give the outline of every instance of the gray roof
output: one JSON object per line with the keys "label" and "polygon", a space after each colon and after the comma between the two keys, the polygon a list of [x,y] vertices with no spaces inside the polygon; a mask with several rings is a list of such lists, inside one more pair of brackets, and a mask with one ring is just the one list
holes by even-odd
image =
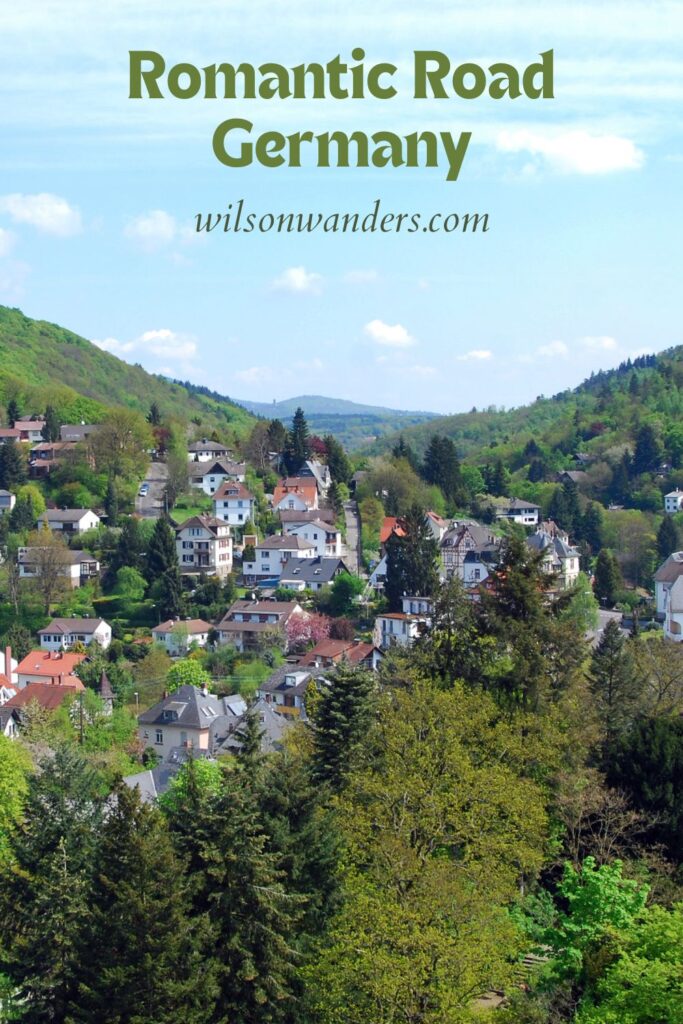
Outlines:
{"label": "gray roof", "polygon": [[326,524],[326,528],[335,528],[334,523],[334,513],[332,509],[320,508],[315,510],[298,510],[282,509],[277,512],[281,523],[285,524],[290,523],[308,523],[320,521]]}
{"label": "gray roof", "polygon": [[240,696],[221,698],[190,685],[184,685],[140,715],[137,722],[142,725],[177,725],[197,729],[211,729],[219,717],[232,718],[242,713],[246,705]]}
{"label": "gray roof", "polygon": [[578,551],[559,537],[551,535],[542,531],[539,531],[527,538],[527,545],[539,552],[551,549],[557,558],[562,559],[573,557],[578,557]]}
{"label": "gray roof", "polygon": [[277,692],[300,696],[304,695],[313,676],[311,672],[291,665],[284,665],[279,668],[266,680],[258,685],[257,690],[260,694]]}
{"label": "gray roof", "polygon": [[38,635],[58,633],[70,634],[71,633],[81,633],[85,634],[94,633],[101,624],[107,625],[102,618],[55,618],[45,627],[37,631]]}
{"label": "gray roof", "polygon": [[82,508],[78,509],[47,509],[39,518],[48,522],[77,522],[89,513],[96,515],[92,509]]}
{"label": "gray roof", "polygon": [[311,542],[295,535],[286,535],[284,536],[277,535],[266,538],[258,543],[255,548],[269,550],[304,550],[312,548]]}
{"label": "gray roof", "polygon": [[332,557],[298,558],[290,557],[282,567],[280,575],[281,584],[287,581],[303,581],[307,583],[329,584],[340,572],[348,571],[346,565],[340,558]]}
{"label": "gray roof", "polygon": [[[260,697],[253,706],[258,716],[261,733],[261,749],[263,753],[270,753],[280,749],[284,735],[295,723],[287,716],[277,713],[269,703]],[[238,732],[244,720],[244,715],[236,724],[235,728],[216,746],[214,752],[217,756],[224,753],[234,753],[240,748],[241,744]]]}
{"label": "gray roof", "polygon": [[232,451],[228,447],[219,442],[210,441],[206,439],[203,439],[189,444],[187,450],[194,452],[205,452],[222,451],[226,453]]}
{"label": "gray roof", "polygon": [[683,574],[683,551],[679,551],[671,554],[658,569],[654,576],[655,581],[661,583],[674,582],[679,576]]}
{"label": "gray roof", "polygon": [[540,510],[540,506],[528,501],[515,498],[511,499],[504,499],[496,506],[500,509],[505,508],[511,510],[516,510],[531,509]]}

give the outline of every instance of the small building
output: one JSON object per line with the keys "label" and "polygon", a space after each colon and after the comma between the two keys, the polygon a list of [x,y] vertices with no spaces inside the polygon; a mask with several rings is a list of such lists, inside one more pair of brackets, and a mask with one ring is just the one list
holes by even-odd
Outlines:
{"label": "small building", "polygon": [[497,519],[507,519],[526,526],[536,526],[539,522],[540,506],[534,504],[530,502],[515,498],[501,500],[495,503],[495,515]]}
{"label": "small building", "polygon": [[293,526],[302,526],[314,522],[321,522],[325,524],[326,528],[335,528],[335,516],[334,511],[330,508],[324,508],[312,509],[304,508],[299,510],[293,509],[278,509],[277,515],[285,533],[290,533]]}
{"label": "small building", "polygon": [[29,458],[29,465],[30,475],[34,478],[46,477],[53,469],[57,467],[64,458],[65,454],[73,450],[74,443],[65,441],[49,442],[44,441],[31,447]]}
{"label": "small building", "polygon": [[209,634],[213,628],[212,624],[200,619],[186,619],[182,620],[177,618],[168,620],[156,626],[152,631],[152,639],[165,647],[168,654],[172,657],[185,656],[192,645],[199,647],[206,647]]}
{"label": "small building", "polygon": [[326,557],[340,557],[342,553],[342,539],[341,532],[333,525],[318,519],[301,524],[283,524],[283,532],[287,535],[300,537],[313,545],[317,556]]}
{"label": "small building", "polygon": [[13,442],[21,442],[21,432],[18,428],[6,427],[0,427],[0,443]]}
{"label": "small building", "polygon": [[42,650],[56,651],[65,650],[77,643],[82,643],[87,646],[93,642],[97,643],[104,649],[108,648],[111,642],[112,634],[111,626],[101,618],[55,618],[45,627],[38,632]]}
{"label": "small building", "polygon": [[679,613],[671,611],[672,607],[678,603],[678,596],[672,602],[671,593],[672,588],[683,575],[683,550],[671,554],[660,566],[654,575],[656,610],[658,617],[665,619],[673,615],[667,635],[677,636],[673,627]]}
{"label": "small building", "polygon": [[366,668],[372,671],[376,671],[383,657],[381,650],[373,644],[354,640],[346,640],[326,639],[318,643],[311,649],[301,656],[298,663],[301,668],[318,669],[329,669],[341,663]]}
{"label": "small building", "polygon": [[201,689],[185,684],[138,716],[138,735],[142,744],[155,750],[166,761],[173,750],[178,747],[211,753],[218,739],[228,735],[231,722],[235,724],[247,709],[243,698],[236,696],[219,698],[209,692],[206,687]]}
{"label": "small building", "polygon": [[243,482],[246,474],[246,463],[234,463],[225,459],[202,462],[191,466],[190,479],[190,487],[199,489],[209,496],[214,495],[225,481]]}
{"label": "small building", "polygon": [[255,546],[255,560],[243,562],[242,570],[245,581],[249,584],[257,583],[261,580],[267,580],[279,581],[281,574],[282,566],[291,558],[315,558],[315,548],[312,543],[297,536],[276,535],[264,539]]}
{"label": "small building", "polygon": [[241,527],[254,519],[256,502],[252,493],[239,481],[224,481],[213,495],[213,505],[215,517],[229,523],[232,526]]}
{"label": "small building", "polygon": [[472,520],[455,524],[444,535],[440,543],[440,557],[443,577],[449,580],[455,577],[459,578],[466,587],[476,587],[488,577],[493,567],[498,563],[500,556],[501,539],[496,536],[489,527],[480,525]]}
{"label": "small building", "polygon": [[19,430],[19,440],[33,444],[41,442],[43,438],[42,432],[45,426],[45,418],[41,416],[28,416],[17,419],[14,424],[14,429]]}
{"label": "small building", "polygon": [[89,509],[48,509],[38,518],[38,526],[45,525],[54,532],[60,532],[66,535],[81,534],[99,526],[101,522],[100,517],[93,511]]}
{"label": "small building", "polygon": [[82,683],[79,688],[72,684],[62,685],[47,683],[31,683],[16,694],[0,708],[0,732],[9,738],[16,738],[20,733],[27,707],[32,704],[36,704],[46,712],[51,713],[57,710],[65,700],[78,694],[79,690],[83,690]]}
{"label": "small building", "polygon": [[675,514],[683,509],[683,490],[676,489],[664,495],[664,511],[668,514]]}
{"label": "small building", "polygon": [[[71,587],[75,589],[98,577],[100,570],[100,562],[89,552],[65,549],[62,573],[69,581]],[[42,573],[40,552],[49,550],[38,546],[17,548],[17,559],[20,579],[39,579]]]}
{"label": "small building", "polygon": [[554,536],[545,532],[541,526],[534,534],[527,538],[527,545],[533,550],[543,554],[542,568],[545,573],[552,573],[557,577],[559,589],[563,590],[570,589],[577,580],[580,570],[580,560],[579,551],[558,535]]}
{"label": "small building", "polygon": [[201,574],[214,575],[223,579],[232,571],[233,559],[233,545],[230,525],[222,520],[208,515],[192,516],[176,528],[176,545],[180,570],[184,574]]}
{"label": "small building", "polygon": [[319,591],[325,586],[332,584],[335,578],[342,573],[349,573],[345,563],[339,558],[324,558],[319,557],[307,558],[297,558],[291,557],[281,567],[279,585],[285,588],[298,591],[308,590]]}
{"label": "small building", "polygon": [[190,443],[187,450],[189,460],[195,462],[204,462],[228,459],[232,453],[231,450],[221,443],[204,439]]}
{"label": "small building", "polygon": [[296,717],[300,716],[305,709],[305,695],[313,676],[311,672],[289,665],[285,665],[275,671],[269,678],[259,685],[256,691],[256,697],[274,706],[278,713],[291,715]]}
{"label": "small building", "polygon": [[291,477],[280,480],[275,488],[273,498],[273,507],[275,511],[286,510],[292,510],[301,511],[307,509],[317,509],[319,505],[319,495],[317,481],[312,477]]}
{"label": "small building", "polygon": [[60,440],[73,443],[83,443],[99,429],[100,424],[89,424],[81,423],[79,424],[66,424],[60,426]]}
{"label": "small building", "polygon": [[0,515],[11,512],[16,503],[16,495],[8,490],[0,489]]}
{"label": "small building", "polygon": [[396,613],[385,613],[376,617],[373,635],[374,644],[384,650],[393,646],[399,646],[410,647],[428,627],[426,616],[416,614],[408,614],[404,612]]}
{"label": "small building", "polygon": [[[85,660],[86,654],[63,651],[50,651],[43,649],[30,651],[17,667],[17,680],[18,686],[21,690],[31,683],[38,683],[63,684],[63,680],[68,680],[70,686],[76,677],[75,668]],[[81,688],[80,679],[76,688]]]}
{"label": "small building", "polygon": [[286,645],[285,628],[292,615],[305,614],[298,602],[255,601],[241,600],[233,603],[217,627],[221,643],[230,644],[241,652],[257,650],[266,634],[275,634],[281,637],[281,645],[284,651]]}

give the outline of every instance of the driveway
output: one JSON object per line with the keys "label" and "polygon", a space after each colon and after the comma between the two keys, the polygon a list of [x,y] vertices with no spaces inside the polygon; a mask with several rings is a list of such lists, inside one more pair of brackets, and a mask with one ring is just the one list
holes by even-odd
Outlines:
{"label": "driveway", "polygon": [[164,508],[164,494],[167,476],[167,467],[165,463],[159,462],[152,462],[147,471],[144,482],[149,485],[149,491],[145,497],[137,496],[135,502],[135,509],[137,514],[144,518],[159,518]]}
{"label": "driveway", "polygon": [[359,518],[356,502],[350,501],[344,504],[344,510],[346,529],[346,542],[343,552],[343,557],[350,571],[355,574],[359,574],[360,570],[360,541]]}

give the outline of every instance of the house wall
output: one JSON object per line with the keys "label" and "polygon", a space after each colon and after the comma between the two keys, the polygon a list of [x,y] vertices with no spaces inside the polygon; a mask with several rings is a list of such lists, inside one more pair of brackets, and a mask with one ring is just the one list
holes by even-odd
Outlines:
{"label": "house wall", "polygon": [[161,756],[162,760],[166,760],[172,748],[183,745],[186,741],[191,743],[197,749],[208,750],[209,744],[209,729],[200,730],[184,727],[178,722],[165,722],[158,725],[140,725],[138,729],[139,738],[144,747],[151,747]]}
{"label": "house wall", "polygon": [[43,634],[40,638],[41,649],[55,651],[69,648],[77,642],[82,642],[87,646],[95,639],[104,650],[110,645],[112,636],[111,627],[104,623],[92,634],[75,633],[71,634]]}

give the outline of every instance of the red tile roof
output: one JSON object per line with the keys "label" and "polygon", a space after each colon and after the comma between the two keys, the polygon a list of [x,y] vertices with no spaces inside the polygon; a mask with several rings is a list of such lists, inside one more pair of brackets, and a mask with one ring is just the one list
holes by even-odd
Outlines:
{"label": "red tile roof", "polygon": [[405,536],[405,531],[399,524],[399,519],[396,517],[385,517],[380,532],[380,544],[385,544],[392,534],[402,537]]}
{"label": "red tile roof", "polygon": [[59,707],[66,698],[77,693],[79,689],[74,685],[61,685],[38,683],[30,683],[16,694],[13,698],[4,705],[5,709],[15,709],[24,707],[34,700],[43,708],[50,711]]}
{"label": "red tile roof", "polygon": [[69,675],[73,674],[75,667],[81,663],[86,657],[84,653],[55,652],[40,650],[33,650],[20,663],[16,670],[18,674],[43,676],[50,679],[64,675]]}

